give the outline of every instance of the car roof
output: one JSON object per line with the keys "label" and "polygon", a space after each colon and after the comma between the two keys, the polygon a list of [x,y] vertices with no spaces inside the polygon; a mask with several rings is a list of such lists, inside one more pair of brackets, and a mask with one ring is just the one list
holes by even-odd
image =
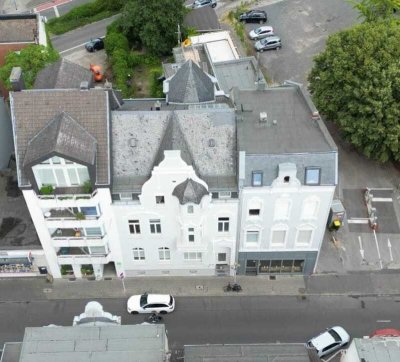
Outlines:
{"label": "car roof", "polygon": [[255,29],[267,30],[271,30],[272,28],[272,26],[262,26],[258,28]]}
{"label": "car roof", "polygon": [[248,14],[253,14],[258,13],[265,14],[265,11],[263,10],[251,10],[246,13]]}
{"label": "car roof", "polygon": [[280,38],[277,36],[271,36],[266,38],[265,38],[261,41],[265,42],[280,41]]}
{"label": "car roof", "polygon": [[159,303],[168,304],[170,300],[170,295],[158,294],[148,294],[147,297],[147,303],[151,304],[155,303]]}
{"label": "car roof", "polygon": [[321,350],[331,344],[335,342],[334,338],[327,332],[329,331],[326,331],[321,334],[315,337],[310,340],[315,348],[320,351]]}

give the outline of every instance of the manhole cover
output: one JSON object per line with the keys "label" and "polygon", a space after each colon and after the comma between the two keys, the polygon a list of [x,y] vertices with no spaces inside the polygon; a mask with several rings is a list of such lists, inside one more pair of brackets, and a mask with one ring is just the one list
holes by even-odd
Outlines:
{"label": "manhole cover", "polygon": [[52,289],[50,288],[44,288],[43,291],[45,293],[51,293],[52,291]]}
{"label": "manhole cover", "polygon": [[204,290],[204,286],[202,285],[196,285],[195,289],[196,287],[196,290]]}

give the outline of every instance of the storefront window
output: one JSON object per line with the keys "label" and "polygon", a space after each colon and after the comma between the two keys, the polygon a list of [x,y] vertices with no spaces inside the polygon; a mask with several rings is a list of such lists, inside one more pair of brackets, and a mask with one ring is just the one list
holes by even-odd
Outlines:
{"label": "storefront window", "polygon": [[260,260],[259,265],[259,273],[269,273],[270,269],[270,260]]}
{"label": "storefront window", "polygon": [[281,272],[284,273],[291,273],[292,271],[293,264],[293,260],[283,260],[282,263]]}
{"label": "storefront window", "polygon": [[303,272],[304,266],[304,260],[295,260],[294,263],[293,268],[293,272],[294,272],[298,273]]}
{"label": "storefront window", "polygon": [[272,260],[271,262],[270,273],[279,273],[281,272],[281,268],[282,260]]}

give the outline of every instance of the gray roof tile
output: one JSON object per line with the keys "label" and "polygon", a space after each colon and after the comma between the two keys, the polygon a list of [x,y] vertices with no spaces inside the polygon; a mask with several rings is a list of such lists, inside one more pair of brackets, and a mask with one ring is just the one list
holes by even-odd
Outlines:
{"label": "gray roof tile", "polygon": [[179,103],[190,104],[215,101],[214,84],[210,77],[199,68],[199,66],[190,60],[189,60],[181,66],[173,77],[169,81],[169,90],[167,97],[168,102],[173,103]]}
{"label": "gray roof tile", "polygon": [[34,89],[79,89],[81,82],[88,82],[90,88],[93,86],[93,76],[91,71],[79,65],[62,58],[53,64],[49,65],[38,73],[34,85]]}
{"label": "gray roof tile", "polygon": [[209,194],[206,188],[201,184],[191,179],[188,179],[183,182],[175,187],[171,194],[177,197],[181,205],[186,205],[184,204],[191,203],[200,204],[203,197]]}
{"label": "gray roof tile", "polygon": [[60,112],[65,112],[70,116],[92,135],[97,141],[96,168],[96,184],[102,185],[109,184],[110,180],[109,169],[109,128],[108,95],[106,91],[102,89],[92,89],[88,91],[72,90],[35,90],[16,92],[10,93],[11,101],[11,109],[13,116],[15,145],[18,171],[18,181],[20,186],[30,186],[30,182],[22,167],[29,141]]}

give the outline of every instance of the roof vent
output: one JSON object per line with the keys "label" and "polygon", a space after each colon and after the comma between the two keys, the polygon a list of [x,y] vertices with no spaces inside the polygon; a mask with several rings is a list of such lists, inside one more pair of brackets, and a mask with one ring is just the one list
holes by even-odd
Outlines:
{"label": "roof vent", "polygon": [[278,122],[275,118],[272,122],[273,125],[277,125]]}
{"label": "roof vent", "polygon": [[210,138],[212,139],[209,139],[208,144],[209,147],[215,147],[216,144],[214,139]]}
{"label": "roof vent", "polygon": [[88,90],[89,88],[89,82],[87,81],[82,81],[80,84],[80,90]]}
{"label": "roof vent", "polygon": [[133,148],[137,147],[138,142],[136,138],[130,138],[128,141],[129,146]]}
{"label": "roof vent", "polygon": [[260,112],[260,116],[259,119],[260,123],[266,123],[267,121],[267,112]]}

